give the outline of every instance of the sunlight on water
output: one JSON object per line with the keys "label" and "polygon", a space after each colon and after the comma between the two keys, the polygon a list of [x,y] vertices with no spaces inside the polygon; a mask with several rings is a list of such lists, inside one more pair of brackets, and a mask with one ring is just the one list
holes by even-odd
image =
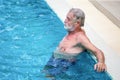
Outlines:
{"label": "sunlight on water", "polygon": [[0,0],[0,80],[45,80],[43,76],[42,75],[41,70],[48,60],[52,53],[55,48],[64,35],[65,33],[62,22],[59,19],[56,15],[49,7],[44,0]]}

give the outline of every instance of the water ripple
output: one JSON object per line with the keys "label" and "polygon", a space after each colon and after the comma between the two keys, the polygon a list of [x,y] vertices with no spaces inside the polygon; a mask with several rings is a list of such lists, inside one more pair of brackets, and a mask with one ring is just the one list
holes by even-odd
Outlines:
{"label": "water ripple", "polygon": [[63,26],[61,22],[58,18],[56,14],[51,10],[44,0],[0,0],[0,80],[46,80],[41,72],[44,66],[47,62],[52,54],[52,52],[57,45],[57,44],[64,34],[65,33],[60,31],[64,29],[60,26]]}

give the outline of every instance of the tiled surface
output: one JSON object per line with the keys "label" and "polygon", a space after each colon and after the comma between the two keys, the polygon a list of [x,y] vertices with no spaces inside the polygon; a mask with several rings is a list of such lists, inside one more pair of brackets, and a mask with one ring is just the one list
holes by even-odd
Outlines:
{"label": "tiled surface", "polygon": [[95,5],[95,7],[101,11],[103,13],[114,23],[120,28],[120,14],[119,16],[120,12],[120,0],[88,0],[92,2],[91,3]]}

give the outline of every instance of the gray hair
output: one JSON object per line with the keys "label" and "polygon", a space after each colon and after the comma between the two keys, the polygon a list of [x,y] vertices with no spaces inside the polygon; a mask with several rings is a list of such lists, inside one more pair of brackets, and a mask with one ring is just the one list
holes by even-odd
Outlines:
{"label": "gray hair", "polygon": [[75,19],[81,22],[81,26],[84,26],[85,16],[84,12],[80,9],[78,8],[72,8],[72,10],[71,8],[69,12],[72,12],[75,17]]}

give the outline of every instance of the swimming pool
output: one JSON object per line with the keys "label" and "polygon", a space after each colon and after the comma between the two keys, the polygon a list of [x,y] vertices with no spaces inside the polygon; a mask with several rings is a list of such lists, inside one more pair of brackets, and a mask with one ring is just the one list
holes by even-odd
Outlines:
{"label": "swimming pool", "polygon": [[63,24],[57,16],[51,9],[44,0],[0,0],[0,80],[45,80],[45,78],[43,77],[41,72],[40,72],[43,67],[49,59],[54,49],[55,49],[59,42],[62,38],[64,36],[65,32],[62,26],[63,26]]}

